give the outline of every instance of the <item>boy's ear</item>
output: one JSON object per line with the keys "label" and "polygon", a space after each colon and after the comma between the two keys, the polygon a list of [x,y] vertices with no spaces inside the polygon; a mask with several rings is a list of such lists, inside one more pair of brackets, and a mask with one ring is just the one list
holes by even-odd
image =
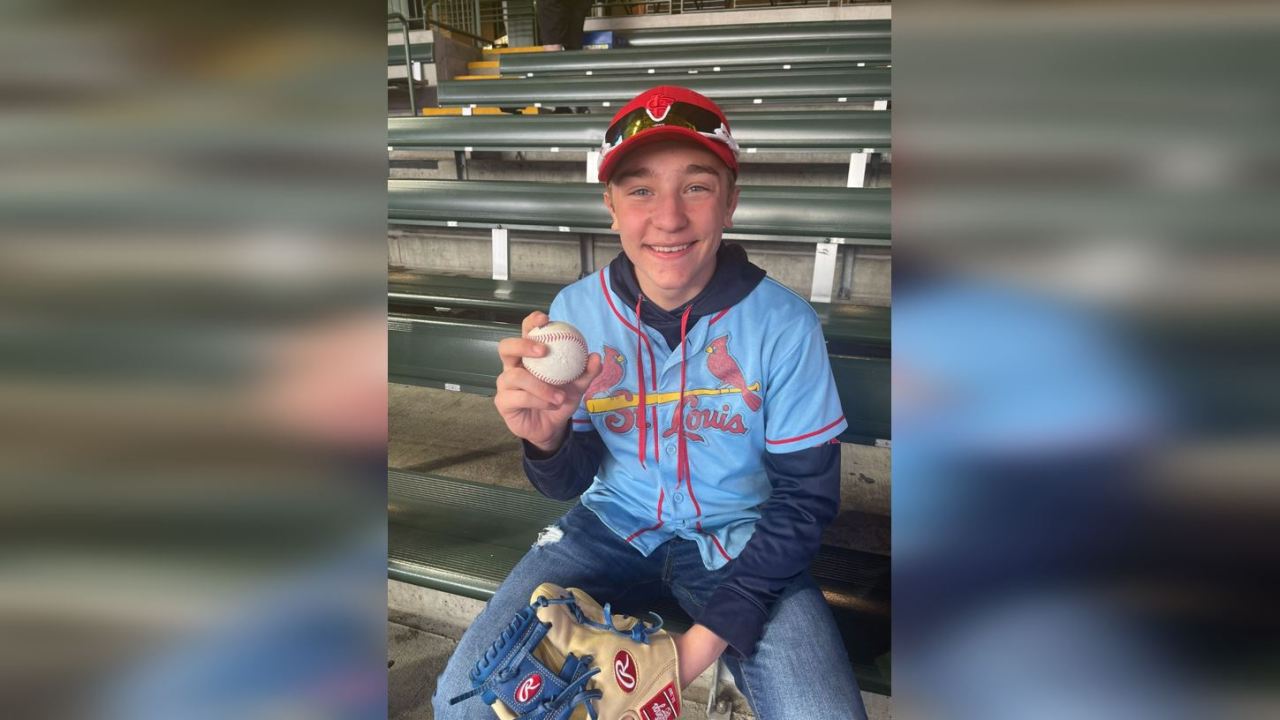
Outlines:
{"label": "boy's ear", "polygon": [[618,232],[618,222],[611,195],[611,185],[607,185],[603,195],[604,204],[611,217],[611,229]]}
{"label": "boy's ear", "polygon": [[737,207],[740,193],[740,188],[735,182],[730,191],[727,200],[727,212],[725,218],[724,227],[729,228],[733,227],[732,219]]}

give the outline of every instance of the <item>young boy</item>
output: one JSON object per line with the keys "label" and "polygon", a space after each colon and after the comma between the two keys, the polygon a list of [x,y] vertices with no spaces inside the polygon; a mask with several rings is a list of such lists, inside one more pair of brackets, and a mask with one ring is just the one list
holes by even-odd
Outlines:
{"label": "young boy", "polygon": [[[546,314],[535,312],[523,321],[523,337],[503,340],[495,404],[509,429],[524,442],[526,475],[539,492],[556,499],[582,499],[519,563],[463,638],[438,683],[434,701],[437,718],[492,717],[492,710],[477,702],[448,706],[448,699],[470,690],[467,672],[540,582],[577,587],[622,611],[642,616],[653,598],[673,597],[696,623],[677,639],[682,687],[722,656],[759,719],[866,717],[852,671],[828,606],[807,570],[839,503],[839,434],[846,428],[817,316],[808,303],[750,263],[741,247],[720,242],[737,206],[737,147],[721,109],[703,95],[667,85],[643,92],[618,112],[607,132],[598,176],[606,185],[604,200],[624,249],[606,268],[563,289]],[[577,325],[592,349],[586,373],[574,383],[556,388],[533,378],[520,361],[546,352],[528,333],[553,318]]]}

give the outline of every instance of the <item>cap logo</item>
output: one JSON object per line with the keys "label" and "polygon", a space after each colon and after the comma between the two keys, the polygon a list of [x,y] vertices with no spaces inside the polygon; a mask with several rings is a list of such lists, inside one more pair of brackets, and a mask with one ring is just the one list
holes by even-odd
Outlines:
{"label": "cap logo", "polygon": [[662,122],[665,118],[675,100],[668,96],[657,93],[650,97],[646,103],[645,108],[649,116],[656,122]]}

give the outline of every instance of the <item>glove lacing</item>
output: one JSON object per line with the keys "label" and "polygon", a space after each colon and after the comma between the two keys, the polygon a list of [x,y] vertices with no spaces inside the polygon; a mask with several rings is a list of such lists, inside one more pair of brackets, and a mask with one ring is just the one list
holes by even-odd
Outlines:
{"label": "glove lacing", "polygon": [[604,623],[598,623],[586,616],[577,603],[571,592],[566,598],[548,599],[544,597],[539,597],[535,604],[544,607],[554,604],[566,605],[576,621],[593,628],[610,631],[616,634],[621,635],[641,644],[649,644],[649,636],[659,631],[663,625],[662,617],[652,612],[648,613],[656,620],[653,624],[647,626],[643,620],[637,619],[636,625],[628,631],[617,628],[614,622],[610,603],[605,603],[603,607]]}
{"label": "glove lacing", "polygon": [[[552,717],[560,710],[567,708],[575,708],[581,704],[586,707],[590,720],[598,720],[596,709],[591,701],[600,699],[604,693],[599,690],[589,690],[585,688],[586,683],[594,676],[600,672],[600,668],[593,668],[565,688],[560,694],[553,698],[549,697],[542,700],[539,705],[522,715],[518,716],[515,720],[531,720],[537,718]],[[589,663],[593,660],[593,656],[587,655],[582,657],[582,662]],[[508,675],[507,680],[514,679],[514,674]]]}

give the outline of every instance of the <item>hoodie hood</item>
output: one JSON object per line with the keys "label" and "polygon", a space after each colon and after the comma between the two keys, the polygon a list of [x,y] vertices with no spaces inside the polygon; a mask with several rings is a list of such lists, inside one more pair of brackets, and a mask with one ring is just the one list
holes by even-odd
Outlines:
{"label": "hoodie hood", "polygon": [[736,304],[753,291],[766,275],[765,271],[750,262],[744,249],[740,245],[723,242],[716,255],[716,269],[706,287],[691,301],[670,311],[661,308],[647,298],[640,302],[641,294],[633,264],[623,251],[610,262],[610,287],[628,307],[641,306],[641,322],[661,333],[670,349],[674,350],[680,343],[682,317],[688,309],[688,325],[692,326],[703,316],[717,313]]}

